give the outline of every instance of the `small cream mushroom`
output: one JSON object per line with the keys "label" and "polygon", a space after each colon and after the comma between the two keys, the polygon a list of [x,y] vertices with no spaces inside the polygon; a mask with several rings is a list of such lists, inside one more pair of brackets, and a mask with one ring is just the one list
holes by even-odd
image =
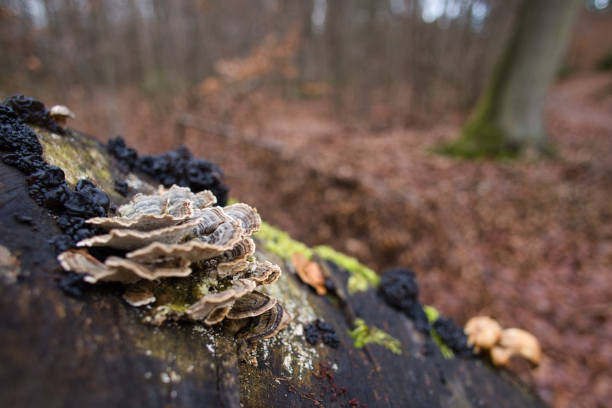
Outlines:
{"label": "small cream mushroom", "polygon": [[540,345],[537,339],[530,333],[524,330],[516,328],[510,328],[502,331],[499,343],[491,349],[491,358],[494,364],[503,366],[507,364],[513,355],[519,355],[537,366],[540,363],[542,354]]}
{"label": "small cream mushroom", "polygon": [[487,316],[474,316],[466,324],[464,329],[465,333],[468,337],[468,343],[474,346],[475,351],[479,352],[480,349],[489,350],[497,343],[500,338],[502,331],[501,325],[495,320]]}
{"label": "small cream mushroom", "polygon": [[55,105],[50,109],[49,114],[60,126],[65,126],[68,118],[75,118],[75,114],[69,110],[66,106],[62,105]]}
{"label": "small cream mushroom", "polygon": [[498,346],[494,346],[490,351],[490,356],[492,361],[494,365],[499,366],[504,366],[508,364],[513,354],[514,354],[512,350],[503,348]]}

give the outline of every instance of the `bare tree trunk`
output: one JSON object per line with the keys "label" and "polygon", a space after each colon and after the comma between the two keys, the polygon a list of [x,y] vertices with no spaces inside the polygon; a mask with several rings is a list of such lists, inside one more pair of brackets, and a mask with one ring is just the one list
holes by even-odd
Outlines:
{"label": "bare tree trunk", "polygon": [[548,143],[542,120],[542,109],[544,100],[561,62],[570,38],[574,20],[580,5],[581,0],[542,0],[532,1],[524,0],[520,9],[515,32],[502,56],[490,81],[482,94],[471,118],[464,127],[461,138],[442,150],[448,153],[469,157],[488,156],[499,157],[516,155],[527,146],[535,147],[540,152],[548,151]]}
{"label": "bare tree trunk", "polygon": [[346,29],[345,22],[345,7],[344,0],[335,0],[327,3],[327,13],[325,29],[330,53],[330,64],[334,83],[333,92],[333,100],[334,108],[338,114],[343,106],[343,94],[345,90],[345,85],[347,81],[346,62],[346,54],[343,45],[343,33]]}

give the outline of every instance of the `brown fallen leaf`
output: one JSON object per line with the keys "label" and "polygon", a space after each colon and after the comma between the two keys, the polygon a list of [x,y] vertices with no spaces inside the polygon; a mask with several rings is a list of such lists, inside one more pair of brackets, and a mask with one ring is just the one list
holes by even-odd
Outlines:
{"label": "brown fallen leaf", "polygon": [[325,286],[325,277],[322,269],[317,262],[309,261],[302,253],[295,253],[292,257],[292,262],[301,280],[315,289],[318,295],[324,295],[328,292]]}

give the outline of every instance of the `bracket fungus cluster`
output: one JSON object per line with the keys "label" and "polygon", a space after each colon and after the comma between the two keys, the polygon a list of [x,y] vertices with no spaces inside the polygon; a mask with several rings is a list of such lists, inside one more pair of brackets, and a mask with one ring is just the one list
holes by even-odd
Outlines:
{"label": "bracket fungus cluster", "polygon": [[501,325],[495,320],[487,316],[477,316],[470,319],[465,326],[465,332],[468,336],[469,343],[474,345],[475,351],[485,350],[489,352],[492,362],[498,366],[504,366],[508,364],[512,356],[517,355],[526,359],[537,366],[540,363],[542,354],[540,345],[537,339],[530,333],[524,330],[516,328],[503,329]]}
{"label": "bracket fungus cluster", "polygon": [[247,330],[242,330],[237,335],[251,342],[264,337],[270,337],[283,328],[290,318],[274,298],[256,290],[258,286],[271,284],[280,277],[281,268],[269,262],[259,262],[254,259],[255,243],[250,236],[260,228],[261,220],[255,209],[241,202],[225,207],[212,206],[217,202],[215,196],[208,189],[194,194],[189,188],[174,186],[168,189],[161,187],[156,195],[138,194],[128,203],[118,208],[116,216],[90,218],[86,222],[106,232],[79,241],[77,246],[83,248],[64,251],[57,258],[64,269],[84,275],[85,282],[115,281],[127,284],[124,299],[133,306],[152,305],[151,313],[144,319],[154,324],[160,324],[168,318],[201,321],[210,326],[225,320],[250,319]]}

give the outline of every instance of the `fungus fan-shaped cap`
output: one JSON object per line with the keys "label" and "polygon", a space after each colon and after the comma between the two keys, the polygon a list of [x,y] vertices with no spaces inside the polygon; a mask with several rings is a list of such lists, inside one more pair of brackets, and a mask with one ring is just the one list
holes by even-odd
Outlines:
{"label": "fungus fan-shaped cap", "polygon": [[[238,222],[234,220],[229,220],[221,223],[211,232],[207,234],[198,233],[196,239],[205,243],[218,245],[222,244],[229,247],[228,249],[234,246],[243,236],[243,231]],[[193,236],[193,230],[199,229],[202,224],[200,221],[192,231]]]}
{"label": "fungus fan-shaped cap", "polygon": [[209,259],[219,255],[231,247],[227,245],[218,245],[205,243],[196,240],[192,240],[181,244],[167,244],[159,242],[153,242],[146,246],[137,250],[128,253],[126,257],[132,260],[140,262],[152,262],[160,258],[184,258],[193,261],[199,261]]}
{"label": "fungus fan-shaped cap", "polygon": [[157,280],[155,279],[174,277],[184,277],[189,276],[192,272],[190,266],[191,262],[186,259],[174,259],[164,262],[153,264],[142,264],[123,258],[113,256],[106,259],[104,264],[117,272],[120,276],[124,276],[130,274],[136,279]]}
{"label": "fungus fan-shaped cap", "polygon": [[225,213],[234,219],[239,221],[242,228],[247,236],[255,232],[259,231],[261,224],[261,218],[255,208],[243,203],[237,203],[223,208]]}
{"label": "fungus fan-shaped cap", "polygon": [[[201,261],[221,256],[233,250],[239,243],[241,232],[236,223],[225,223],[218,227],[223,230],[216,234],[217,229],[207,236],[206,240],[194,239],[181,243],[167,243],[156,241],[134,251],[128,253],[126,257],[135,261],[142,262],[150,262],[160,258],[175,258],[179,257],[187,259],[191,261]],[[239,251],[246,251],[250,249],[247,242],[243,245],[235,250]],[[196,221],[196,228],[200,223]]]}
{"label": "fungus fan-shaped cap", "polygon": [[279,278],[281,274],[281,270],[279,266],[272,263],[268,261],[262,262],[264,263],[258,262],[250,265],[250,274],[248,275],[248,279],[252,280],[259,285],[266,285],[270,284],[274,282]]}
{"label": "fungus fan-shaped cap", "polygon": [[164,189],[158,194],[149,195],[141,194],[137,194],[132,198],[130,202],[119,207],[117,212],[120,217],[129,218],[135,218],[143,214],[153,214],[158,215],[171,214],[176,216],[175,212],[180,211],[180,207],[186,202],[192,203],[193,209],[201,209],[211,206],[216,203],[216,198],[210,191],[206,190],[194,194],[190,189],[173,185],[170,189]]}
{"label": "fungus fan-shaped cap", "polygon": [[58,260],[61,266],[66,270],[81,274],[88,275],[83,279],[90,283],[94,283],[98,281],[105,280],[116,273],[113,270],[103,263],[101,262],[84,250],[69,250],[62,253],[58,256]]}
{"label": "fungus fan-shaped cap", "polygon": [[235,275],[247,268],[249,264],[248,259],[250,257],[255,253],[255,242],[250,238],[245,238],[239,242],[231,249],[226,251],[215,259],[217,262],[217,273],[218,277],[223,278],[231,275]]}
{"label": "fungus fan-shaped cap", "polygon": [[278,302],[274,306],[265,312],[255,317],[252,325],[245,330],[238,333],[238,337],[249,343],[255,342],[259,340],[272,337],[285,327],[291,319],[291,317]]}
{"label": "fungus fan-shaped cap", "polygon": [[267,311],[276,305],[277,301],[276,299],[258,291],[254,291],[237,299],[234,303],[231,309],[227,315],[227,319],[240,319],[257,316]]}
{"label": "fungus fan-shaped cap", "polygon": [[173,260],[169,262],[161,263],[150,265],[139,264],[126,259],[114,256],[109,257],[103,262],[99,261],[84,250],[67,250],[57,257],[63,269],[86,275],[84,279],[86,282],[93,283],[100,281],[112,281],[128,283],[135,282],[141,279],[152,280],[168,277],[183,277],[188,276],[191,272],[190,264],[188,260]]}
{"label": "fungus fan-shaped cap", "polygon": [[176,185],[172,185],[169,189],[162,186],[158,189],[158,196],[162,199],[168,200],[169,206],[176,202],[186,200],[191,201],[196,209],[199,209],[212,206],[218,202],[214,194],[208,190],[203,190],[197,193],[193,193],[188,187],[183,187]]}
{"label": "fungus fan-shaped cap", "polygon": [[221,322],[227,316],[230,311],[232,307],[232,302],[230,302],[214,307],[203,320],[205,324],[209,325],[213,325]]}
{"label": "fungus fan-shaped cap", "polygon": [[234,245],[231,249],[227,250],[220,255],[217,260],[220,264],[241,259],[246,259],[254,254],[256,247],[254,241],[248,237],[241,240]]}
{"label": "fungus fan-shaped cap", "polygon": [[142,231],[127,229],[111,229],[108,234],[94,236],[80,241],[76,245],[80,247],[105,246],[118,249],[131,250],[144,247],[152,243],[172,244],[177,243],[187,236],[194,227],[200,222],[199,218],[185,223],[164,228],[148,231]]}
{"label": "fungus fan-shaped cap", "polygon": [[218,207],[199,209],[195,210],[194,216],[201,220],[199,224],[193,229],[192,233],[193,237],[205,236],[214,232],[219,226],[225,222],[230,222],[231,224],[234,220],[225,213],[222,208]]}
{"label": "fungus fan-shaped cap", "polygon": [[[107,232],[77,242],[78,247],[105,247],[117,249],[114,253],[123,254],[110,256],[102,261],[94,257],[84,249],[70,250],[59,255],[58,259],[64,268],[85,275],[86,282],[113,281],[128,283],[141,282],[128,288],[122,297],[131,305],[137,307],[156,302],[164,303],[155,308],[158,312],[150,321],[157,325],[169,316],[199,321],[212,326],[226,319],[256,319],[253,331],[246,334],[248,341],[271,337],[279,331],[290,318],[274,297],[255,291],[257,285],[267,285],[277,280],[281,273],[280,267],[269,262],[258,262],[251,259],[255,252],[255,241],[249,236],[260,228],[261,220],[256,210],[245,204],[236,204],[226,207],[211,207],[217,200],[209,190],[194,194],[189,188],[173,186],[168,189],[160,187],[155,195],[138,194],[117,210],[117,216],[92,218],[86,221]],[[189,300],[176,298],[173,288],[174,284],[188,288]],[[191,278],[179,281],[169,280],[162,284],[142,282],[172,278],[185,278],[193,274]],[[175,311],[170,306],[177,302],[181,304],[191,303],[186,310]],[[207,293],[194,302],[192,297],[199,293]]]}
{"label": "fungus fan-shaped cap", "polygon": [[85,222],[107,230],[114,229],[133,229],[143,231],[148,231],[156,229],[169,227],[180,223],[193,217],[194,212],[192,202],[188,201],[182,201],[163,214],[159,214],[155,212],[147,213],[130,212],[131,218],[122,216],[112,217],[97,217],[89,219]]}
{"label": "fungus fan-shaped cap", "polygon": [[255,289],[256,285],[254,282],[247,279],[239,279],[232,282],[232,284],[229,288],[217,293],[205,295],[194,304],[188,308],[186,314],[192,319],[205,321],[213,311],[221,306],[227,305],[231,308],[235,300],[251,292]]}

